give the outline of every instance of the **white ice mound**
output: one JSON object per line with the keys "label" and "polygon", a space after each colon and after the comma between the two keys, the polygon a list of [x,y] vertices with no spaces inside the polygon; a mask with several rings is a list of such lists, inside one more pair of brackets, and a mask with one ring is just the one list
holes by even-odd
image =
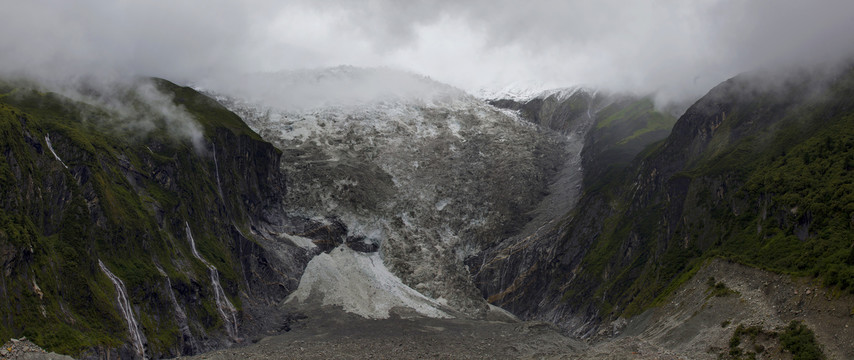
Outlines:
{"label": "white ice mound", "polygon": [[323,305],[334,305],[343,307],[343,310],[366,318],[377,319],[389,318],[389,311],[395,307],[409,308],[426,317],[441,318],[453,317],[439,309],[442,305],[407,286],[385,267],[378,253],[367,254],[356,252],[342,245],[328,254],[324,253],[313,258],[308,264],[297,290],[288,297],[287,302],[297,301],[303,303],[309,300],[310,294],[318,295]]}

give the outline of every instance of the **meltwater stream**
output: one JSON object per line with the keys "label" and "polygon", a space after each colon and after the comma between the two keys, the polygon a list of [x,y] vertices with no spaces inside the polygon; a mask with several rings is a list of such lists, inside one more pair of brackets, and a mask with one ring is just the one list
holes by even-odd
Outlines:
{"label": "meltwater stream", "polygon": [[126,319],[130,336],[135,350],[142,358],[146,358],[144,347],[144,338],[142,334],[139,330],[139,326],[135,318],[127,296],[126,289],[122,281],[107,268],[99,258],[98,262],[101,269],[113,283],[116,289],[117,295],[117,300],[122,316]]}
{"label": "meltwater stream", "polygon": [[216,148],[214,145],[213,150],[213,157],[214,159],[216,176],[218,191],[219,196],[222,201],[224,201],[219,173],[218,164],[216,153]]}
{"label": "meltwater stream", "polygon": [[220,284],[218,269],[201,257],[196,248],[194,239],[189,226],[185,221],[187,235],[190,243],[193,255],[208,267],[210,274],[212,283],[214,288],[215,300],[218,310],[224,321],[226,330],[228,334],[233,340],[237,339],[238,330],[237,329],[238,323],[236,314],[237,310],[230,302],[226,296]]}

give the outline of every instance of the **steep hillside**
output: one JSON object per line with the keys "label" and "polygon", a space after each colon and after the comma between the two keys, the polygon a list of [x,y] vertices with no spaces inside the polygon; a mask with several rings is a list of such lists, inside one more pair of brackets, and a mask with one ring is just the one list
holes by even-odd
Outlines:
{"label": "steep hillside", "polygon": [[128,358],[190,354],[235,342],[275,319],[264,316],[264,309],[294,291],[309,254],[301,248],[278,241],[276,254],[261,247],[275,239],[258,236],[266,230],[312,226],[308,221],[273,220],[285,190],[279,167],[280,152],[263,141],[236,116],[212,100],[192,90],[161,80],[141,80],[107,89],[83,86],[56,94],[24,81],[10,81],[0,84],[0,222],[0,262],[4,269],[0,290],[0,338],[25,336],[46,349],[69,354]]}
{"label": "steep hillside", "polygon": [[782,273],[817,277],[826,285],[842,291],[853,291],[851,240],[854,236],[854,185],[851,178],[854,101],[854,73],[850,70],[829,78],[805,71],[784,77],[779,74],[753,74],[740,76],[719,85],[687,110],[666,140],[645,148],[630,166],[612,170],[599,169],[608,176],[587,177],[597,170],[585,171],[585,192],[574,212],[551,235],[552,243],[541,243],[540,261],[520,260],[521,255],[497,256],[489,265],[493,272],[508,274],[499,286],[485,287],[485,295],[523,317],[552,320],[576,334],[590,334],[598,325],[621,316],[636,314],[670,296],[673,290],[697,270],[704,258],[721,257]]}
{"label": "steep hillside", "polygon": [[[551,128],[559,129],[576,120],[572,116],[585,116],[591,123],[587,131],[575,135],[584,137],[576,167],[583,170],[572,175],[580,178],[571,186],[581,188],[586,195],[572,198],[559,212],[552,212],[546,221],[540,222],[519,235],[507,238],[468,260],[468,264],[482,295],[495,305],[500,306],[525,319],[539,319],[557,323],[578,333],[590,330],[592,312],[562,301],[561,297],[544,297],[544,293],[553,291],[562,284],[549,275],[551,267],[568,254],[582,253],[589,245],[586,239],[569,239],[565,241],[555,241],[565,236],[570,219],[578,213],[589,214],[588,221],[598,221],[603,211],[603,205],[591,201],[590,193],[597,193],[604,183],[621,175],[632,160],[647,145],[666,137],[675,119],[655,109],[650,99],[632,96],[606,94],[571,89],[561,92],[551,92],[524,102],[501,100],[491,103],[517,110],[529,121],[549,124]],[[556,182],[555,187],[566,187],[566,183]]]}

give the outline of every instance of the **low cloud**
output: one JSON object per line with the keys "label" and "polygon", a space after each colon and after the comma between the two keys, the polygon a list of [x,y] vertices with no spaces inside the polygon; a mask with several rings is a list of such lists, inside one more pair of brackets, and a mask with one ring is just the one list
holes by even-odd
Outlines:
{"label": "low cloud", "polygon": [[[166,136],[178,141],[189,141],[197,152],[204,153],[204,139],[202,127],[182,105],[176,105],[171,95],[162,92],[151,79],[123,77],[114,78],[92,77],[78,77],[68,80],[56,80],[40,79],[34,84],[32,78],[17,78],[10,81],[18,82],[24,86],[34,86],[40,91],[58,94],[67,100],[78,111],[77,115],[82,122],[95,125],[104,130],[127,136],[130,140],[142,138],[154,131],[165,130]],[[90,106],[75,106],[82,103]]]}
{"label": "low cloud", "polygon": [[248,99],[271,108],[286,111],[300,111],[323,108],[333,106],[338,107],[357,106],[368,103],[374,103],[399,99],[412,103],[435,103],[464,96],[465,92],[451,86],[437,82],[425,76],[389,68],[366,68],[347,66],[339,66],[330,68],[278,72],[213,78],[194,84],[204,89],[214,89],[218,92],[244,99]]}
{"label": "low cloud", "polygon": [[[373,1],[364,7],[345,1],[313,1],[339,17],[340,27],[370,40],[372,49],[413,68],[417,71],[436,74],[437,78],[468,89],[518,81],[533,81],[553,86],[583,84],[608,90],[658,94],[659,99],[683,101],[697,98],[720,82],[740,73],[768,68],[793,68],[799,66],[832,66],[854,55],[854,4],[847,1],[740,1],[732,0],[688,2],[676,1],[552,1],[534,0],[522,4],[510,0],[416,2],[405,11],[399,9],[406,6],[392,0]],[[467,45],[461,49],[455,42]]]}
{"label": "low cloud", "polygon": [[433,1],[372,0],[364,3],[339,0],[248,1],[244,2],[188,0],[175,3],[37,0],[7,4],[0,15],[0,74],[21,73],[48,78],[73,77],[83,73],[116,76],[158,76],[181,82],[197,82],[226,75],[261,73],[347,64],[364,67],[387,66],[419,73],[474,93],[482,87],[500,88],[510,83],[536,83],[546,87],[586,85],[607,90],[657,94],[662,102],[696,99],[719,82],[743,72],[775,67],[830,65],[849,59],[854,51],[854,5],[850,1],[824,0],[811,2],[758,0],[644,1],[558,1],[534,0],[523,3],[509,0]]}

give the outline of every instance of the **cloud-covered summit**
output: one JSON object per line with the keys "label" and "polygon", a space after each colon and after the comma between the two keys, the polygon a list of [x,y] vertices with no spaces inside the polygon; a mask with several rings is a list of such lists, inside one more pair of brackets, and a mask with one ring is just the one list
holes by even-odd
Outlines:
{"label": "cloud-covered summit", "polygon": [[513,82],[534,82],[554,87],[581,84],[616,91],[657,92],[662,99],[695,98],[719,82],[739,73],[769,66],[831,64],[854,54],[854,4],[848,1],[739,1],[733,0],[671,1],[561,1],[531,0],[411,1],[375,0],[360,2],[337,0],[248,1],[244,2],[187,0],[182,2],[33,0],[6,4],[0,17],[0,73],[26,73],[35,77],[73,77],[90,72],[109,76],[140,75],[160,76],[181,81],[194,81],[226,74],[245,74],[349,64],[362,67],[389,66],[415,72],[472,92],[485,87],[499,88]]}

